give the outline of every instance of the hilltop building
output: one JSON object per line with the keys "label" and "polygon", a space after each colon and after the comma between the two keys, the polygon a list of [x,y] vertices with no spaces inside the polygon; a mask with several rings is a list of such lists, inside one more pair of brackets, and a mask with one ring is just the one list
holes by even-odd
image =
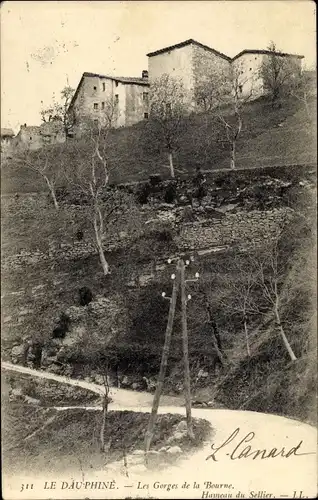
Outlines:
{"label": "hilltop building", "polygon": [[258,97],[266,93],[263,80],[261,73],[261,69],[264,62],[270,58],[274,57],[292,62],[291,68],[296,72],[301,72],[302,68],[302,60],[304,56],[295,54],[291,54],[279,52],[272,52],[268,50],[252,50],[247,49],[242,51],[234,57],[231,60],[232,67],[237,71],[240,76],[241,82],[241,91],[243,95],[253,95],[253,97]]}
{"label": "hilltop building", "polygon": [[148,58],[148,66],[150,85],[153,80],[157,79],[166,74],[181,81],[186,91],[188,91],[189,101],[192,101],[192,94],[196,86],[204,76],[213,70],[222,73],[228,72],[231,64],[231,58],[222,53],[215,50],[192,39],[190,39],[181,43],[158,50],[147,54]]}
{"label": "hilltop building", "polygon": [[141,77],[119,77],[103,75],[94,73],[84,72],[78,85],[69,107],[68,112],[71,122],[74,123],[74,131],[80,129],[82,123],[88,119],[98,123],[104,119],[109,119],[113,127],[130,126],[144,119],[148,118],[148,94],[149,90],[148,71],[144,70]]}
{"label": "hilltop building", "polygon": [[66,138],[63,123],[59,120],[52,120],[54,121],[45,122],[38,126],[33,126],[21,125],[20,130],[14,140],[13,145],[16,148],[20,149],[37,150],[46,145],[61,143],[65,142]]}
{"label": "hilltop building", "polygon": [[301,71],[301,65],[302,55],[271,52],[267,50],[244,50],[232,58],[210,47],[191,39],[180,43],[148,53],[148,70],[144,70],[141,77],[117,77],[85,72],[82,76],[68,110],[71,121],[75,124],[74,131],[81,129],[81,123],[88,119],[98,123],[109,116],[111,108],[111,122],[113,127],[129,126],[148,118],[149,110],[149,92],[151,92],[151,82],[165,74],[180,79],[188,93],[190,107],[194,105],[193,95],[196,87],[207,74],[216,71],[226,75],[231,69],[237,71],[240,80],[239,91],[243,96],[251,94],[253,89],[253,98],[258,97],[265,92],[260,70],[265,59],[271,57],[288,58],[294,62],[295,71]]}
{"label": "hilltop building", "polygon": [[185,89],[189,91],[190,100],[197,84],[207,75],[212,72],[219,72],[225,75],[233,68],[239,76],[239,90],[243,96],[253,94],[253,98],[258,97],[265,92],[261,75],[261,68],[265,59],[270,57],[287,58],[293,61],[293,68],[297,71],[301,71],[301,61],[305,56],[278,52],[273,52],[266,50],[243,50],[232,58],[192,39],[190,39],[178,44],[164,48],[158,50],[147,54],[148,58],[148,66],[150,86],[152,80],[156,79],[165,74],[181,79]]}

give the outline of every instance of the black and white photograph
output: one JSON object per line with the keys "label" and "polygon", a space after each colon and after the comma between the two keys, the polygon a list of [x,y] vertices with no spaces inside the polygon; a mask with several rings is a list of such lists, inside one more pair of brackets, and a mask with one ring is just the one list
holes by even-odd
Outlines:
{"label": "black and white photograph", "polygon": [[317,237],[316,186],[317,142],[316,4],[308,0],[256,1],[160,1],[18,1],[8,0],[1,3],[1,316],[2,432],[1,443],[2,495],[5,500],[172,499],[292,499],[317,497]]}

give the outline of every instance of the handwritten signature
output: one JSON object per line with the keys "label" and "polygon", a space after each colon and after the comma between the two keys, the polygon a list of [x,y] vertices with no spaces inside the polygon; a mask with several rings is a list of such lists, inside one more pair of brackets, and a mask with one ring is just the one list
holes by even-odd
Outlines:
{"label": "handwritten signature", "polygon": [[[244,436],[231,452],[225,453],[232,460],[237,460],[245,458],[250,458],[254,460],[258,458],[262,459],[282,457],[287,458],[294,456],[299,456],[315,454],[315,452],[310,452],[304,453],[299,451],[303,443],[302,439],[297,445],[287,449],[284,447],[278,448],[274,447],[270,449],[253,449],[251,445],[243,446],[247,443],[251,442],[255,437],[255,432],[250,432]],[[218,462],[217,454],[227,447],[227,450],[231,449],[228,445],[237,437],[240,432],[240,428],[237,428],[222,444],[216,447],[214,443],[211,446],[212,453],[206,457],[206,460],[211,459]]]}

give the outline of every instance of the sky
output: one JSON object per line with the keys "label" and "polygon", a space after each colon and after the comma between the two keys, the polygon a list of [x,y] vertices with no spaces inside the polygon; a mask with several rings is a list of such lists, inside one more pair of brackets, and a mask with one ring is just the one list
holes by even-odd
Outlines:
{"label": "sky", "polygon": [[61,90],[67,83],[75,89],[84,71],[121,76],[141,76],[141,71],[148,68],[146,53],[192,38],[232,57],[243,49],[265,49],[272,40],[281,51],[305,55],[305,66],[312,67],[316,65],[315,2],[305,0],[201,1],[89,1],[15,1],[1,2],[1,127],[11,127],[17,133],[21,124],[40,125],[40,110],[51,103],[54,93],[58,98]]}

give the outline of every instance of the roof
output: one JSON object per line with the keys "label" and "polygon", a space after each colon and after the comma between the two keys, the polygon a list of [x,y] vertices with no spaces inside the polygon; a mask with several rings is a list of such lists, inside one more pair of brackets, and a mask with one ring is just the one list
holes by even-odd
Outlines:
{"label": "roof", "polygon": [[83,72],[83,77],[94,77],[110,79],[125,84],[137,84],[149,86],[148,78],[136,77],[121,77],[106,75],[99,74],[87,72]]}
{"label": "roof", "polygon": [[216,50],[193,39],[189,39],[185,41],[168,47],[163,48],[153,52],[148,53],[147,56],[150,57],[175,49],[185,47],[185,46],[193,44],[211,52],[218,56],[223,58],[227,60],[227,61],[231,61],[231,58],[220,52]]}
{"label": "roof", "polygon": [[1,137],[13,137],[15,135],[12,129],[8,128],[1,128]]}
{"label": "roof", "polygon": [[278,52],[266,50],[250,49],[245,49],[232,58],[232,61],[236,59],[245,54],[258,54],[273,55],[283,57],[292,57],[300,59],[304,58],[304,56],[295,54],[285,53],[277,51]]}
{"label": "roof", "polygon": [[124,84],[135,84],[145,86],[149,86],[149,83],[148,78],[136,77],[119,77],[107,75],[105,75],[89,72],[84,72],[79,83],[73,96],[69,106],[68,109],[72,109],[71,108],[76,100],[79,90],[83,81],[85,77],[93,77],[111,79],[109,80],[117,81]]}
{"label": "roof", "polygon": [[236,55],[232,58],[210,47],[200,43],[193,39],[189,39],[185,41],[168,47],[166,47],[153,52],[148,53],[147,56],[150,57],[163,53],[167,52],[171,50],[184,47],[188,45],[193,44],[205,49],[225,59],[230,62],[236,59],[242,55],[250,53],[253,54],[264,54],[281,56],[288,57],[292,57],[301,59],[305,57],[302,55],[292,54],[280,52],[275,52],[267,50],[250,49],[246,49],[242,51]]}

